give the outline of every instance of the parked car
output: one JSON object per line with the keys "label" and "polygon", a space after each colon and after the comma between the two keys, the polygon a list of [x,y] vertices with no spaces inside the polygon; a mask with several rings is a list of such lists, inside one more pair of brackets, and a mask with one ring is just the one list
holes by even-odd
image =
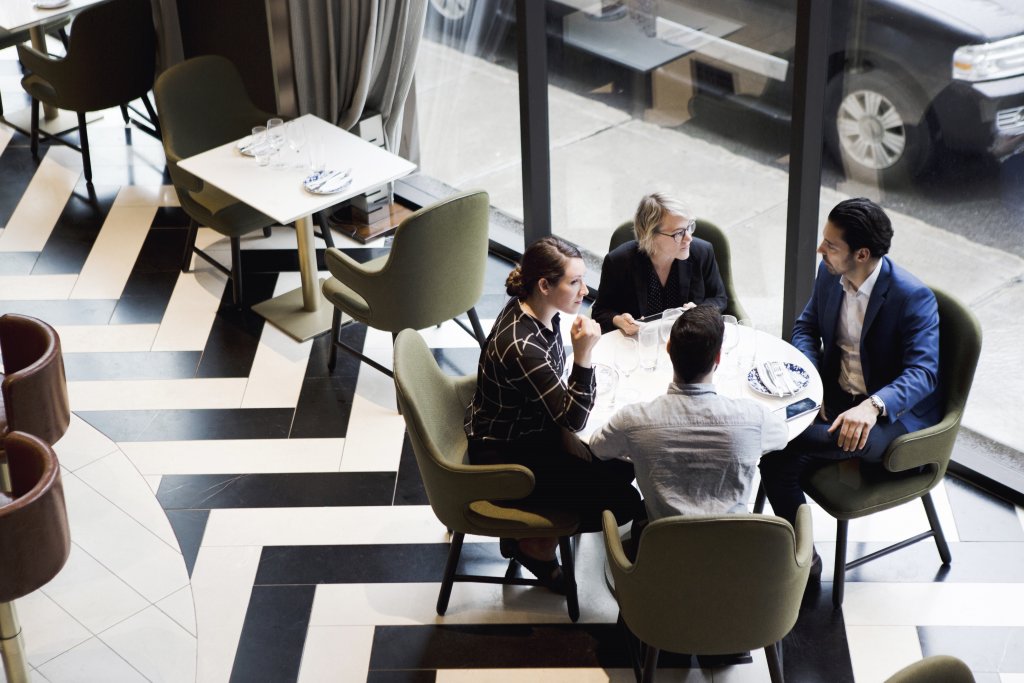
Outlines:
{"label": "parked car", "polygon": [[[1024,0],[834,0],[829,49],[825,144],[850,175],[884,182],[909,178],[926,169],[938,146],[960,151],[989,154],[1001,159],[1024,150]],[[649,77],[648,64],[635,56],[679,48],[678,60],[685,65],[687,96],[719,98],[785,121],[790,119],[797,0],[547,0],[549,36]],[[515,15],[511,0],[429,0],[434,21],[473,35],[479,52],[493,53]],[[592,22],[593,40],[587,41],[585,20]]]}

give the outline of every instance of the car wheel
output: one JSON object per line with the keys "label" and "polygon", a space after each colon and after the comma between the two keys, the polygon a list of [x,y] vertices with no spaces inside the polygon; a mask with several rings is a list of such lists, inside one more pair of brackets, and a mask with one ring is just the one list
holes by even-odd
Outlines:
{"label": "car wheel", "polygon": [[447,22],[458,22],[464,19],[469,11],[472,0],[429,0],[429,7]]}
{"label": "car wheel", "polygon": [[907,180],[920,172],[930,157],[934,146],[932,135],[923,107],[915,102],[908,93],[908,88],[884,72],[874,70],[847,74],[844,83],[838,77],[830,83],[827,95],[829,117],[826,129],[826,139],[831,152],[842,164],[848,176],[864,181],[891,184]]}

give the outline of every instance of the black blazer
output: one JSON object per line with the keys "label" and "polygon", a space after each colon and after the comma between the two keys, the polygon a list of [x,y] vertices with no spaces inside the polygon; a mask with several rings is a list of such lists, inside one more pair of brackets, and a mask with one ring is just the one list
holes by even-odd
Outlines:
{"label": "black blazer", "polygon": [[[640,318],[647,306],[647,283],[646,279],[648,256],[640,251],[636,241],[632,240],[621,245],[606,255],[603,263],[598,298],[592,309],[592,318],[599,323],[603,333],[616,329],[611,318],[628,311],[634,318]],[[676,262],[681,298],[683,302],[705,303],[713,304],[723,311],[727,304],[727,297],[711,244],[705,240],[694,237],[691,244],[689,259]]]}

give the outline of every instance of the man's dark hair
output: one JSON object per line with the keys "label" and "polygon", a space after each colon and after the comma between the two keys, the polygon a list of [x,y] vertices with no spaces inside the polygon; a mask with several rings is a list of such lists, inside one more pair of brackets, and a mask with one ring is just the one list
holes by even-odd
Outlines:
{"label": "man's dark hair", "polygon": [[828,221],[843,232],[843,238],[852,252],[867,247],[874,258],[879,258],[888,253],[893,235],[893,231],[890,219],[880,206],[867,198],[859,197],[842,201],[833,208],[828,217]]}
{"label": "man's dark hair", "polygon": [[669,353],[677,380],[689,383],[711,371],[722,345],[724,330],[723,318],[717,307],[709,304],[702,304],[683,313],[673,324],[670,338]]}

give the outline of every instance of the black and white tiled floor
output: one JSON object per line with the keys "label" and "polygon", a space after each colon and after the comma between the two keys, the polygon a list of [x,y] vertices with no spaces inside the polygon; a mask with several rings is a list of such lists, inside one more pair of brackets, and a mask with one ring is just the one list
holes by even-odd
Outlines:
{"label": "black and white tiled floor", "polygon": [[[36,681],[331,681],[414,682],[631,680],[622,639],[614,626],[616,608],[602,578],[603,554],[598,537],[583,537],[579,552],[582,615],[578,625],[569,624],[562,600],[541,590],[466,584],[455,587],[447,617],[437,618],[434,607],[446,549],[445,530],[429,510],[388,378],[343,356],[335,373],[326,373],[327,339],[297,343],[249,312],[231,310],[223,276],[200,261],[188,275],[177,271],[187,223],[166,183],[159,143],[136,131],[127,138],[115,112],[91,128],[96,186],[90,197],[75,153],[55,146],[33,163],[24,137],[0,124],[0,311],[33,314],[55,325],[63,341],[74,421],[59,445],[73,530],[72,559],[56,581],[18,603]],[[955,560],[941,569],[933,546],[925,542],[850,573],[844,610],[831,610],[829,582],[808,596],[796,630],[785,641],[789,681],[877,681],[924,654],[947,653],[965,658],[983,682],[1024,683],[1024,516],[1020,510],[950,477],[935,493]],[[293,232],[277,226],[272,237],[244,239],[245,296],[250,304],[298,286]],[[914,505],[852,524],[851,550],[866,550],[925,528],[924,511]],[[463,330],[449,324],[424,333],[448,372],[472,372],[478,351]],[[751,664],[715,669],[664,668],[664,680],[739,682],[767,680],[762,653]],[[503,303],[502,282],[509,266],[492,258],[480,311],[487,325]],[[349,327],[348,340],[388,363],[391,336]],[[470,539],[465,558],[499,573],[503,567],[492,539]],[[835,526],[826,515],[815,514],[815,538],[829,567]],[[0,59],[0,87],[8,110],[18,107],[15,76]],[[337,237],[340,246],[359,259],[383,253],[384,243],[359,246]],[[199,241],[226,257],[226,243],[204,230]]]}

